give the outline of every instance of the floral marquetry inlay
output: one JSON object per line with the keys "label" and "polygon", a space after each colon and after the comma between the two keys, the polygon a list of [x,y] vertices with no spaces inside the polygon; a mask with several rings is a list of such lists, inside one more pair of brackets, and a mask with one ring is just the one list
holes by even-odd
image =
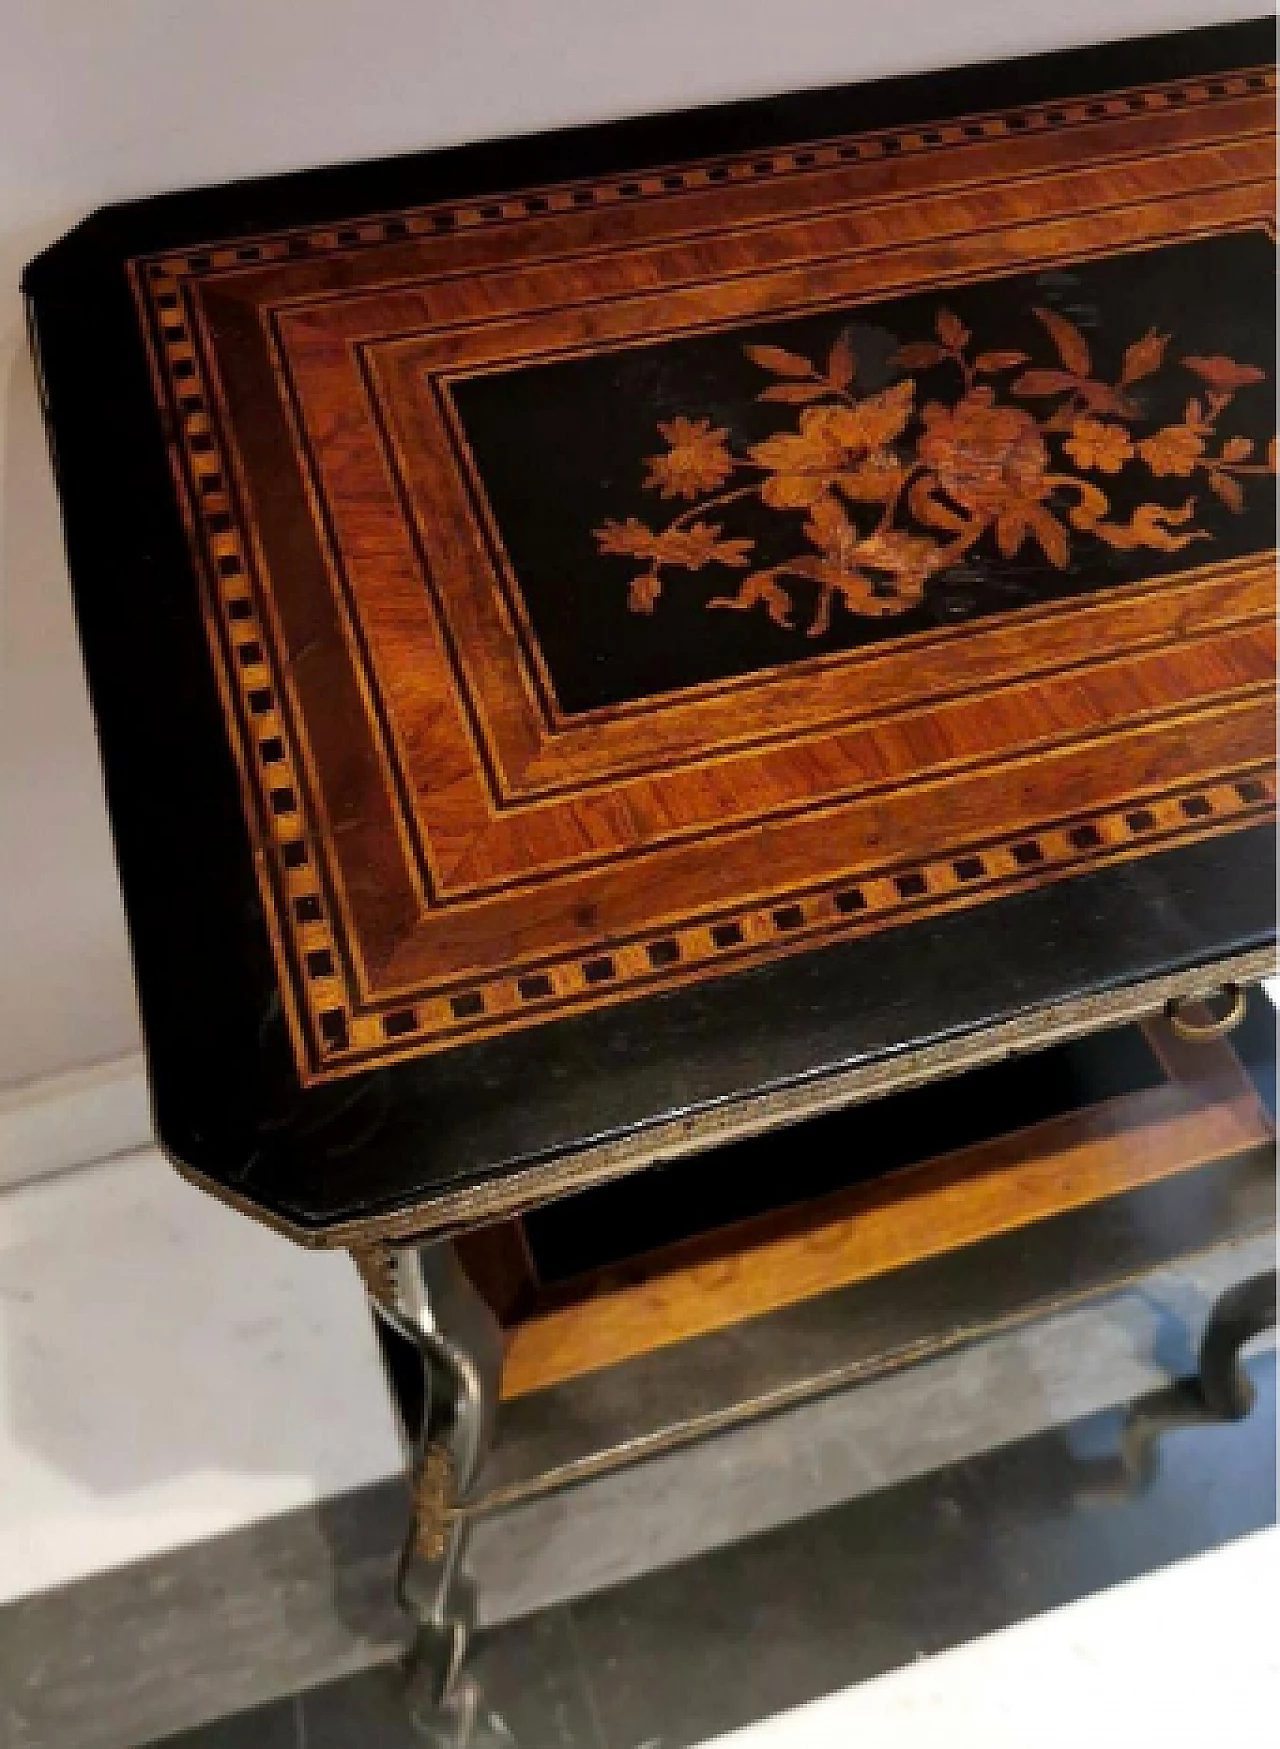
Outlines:
{"label": "floral marquetry inlay", "polygon": [[[683,415],[657,425],[664,448],[646,461],[645,488],[686,505],[667,520],[611,519],[594,530],[600,553],[639,561],[627,594],[632,612],[653,614],[673,571],[746,573],[707,596],[706,608],[764,612],[780,628],[825,635],[836,607],[866,619],[890,618],[919,605],[930,581],[981,555],[990,565],[1017,559],[1028,546],[1058,571],[1079,560],[1078,546],[1097,541],[1116,551],[1175,552],[1213,538],[1200,519],[1200,494],[1211,493],[1235,514],[1243,511],[1248,476],[1275,472],[1275,439],[1266,449],[1231,428],[1236,396],[1266,381],[1258,365],[1175,349],[1172,335],[1152,329],[1126,346],[1113,381],[1096,368],[1088,338],[1066,314],[1037,305],[1046,356],[1038,359],[1017,348],[980,347],[962,319],[945,306],[937,309],[933,337],[902,344],[891,362],[898,379],[872,393],[859,392],[860,360],[850,330],[843,331],[821,360],[773,343],[745,345],[746,357],[770,379],[756,399],[794,410],[789,423],[760,440],[735,446],[729,427]],[[779,562],[757,563],[755,538],[735,528],[734,515],[752,503],[792,522],[796,549]],[[1151,416],[1145,391],[1152,380],[1172,372],[1186,382],[1181,418],[1163,423]],[[1118,475],[1140,480],[1138,503],[1121,512],[1112,505]]]}
{"label": "floral marquetry inlay", "polygon": [[[129,263],[229,748],[234,752],[275,986],[302,1099],[317,1085],[439,1053],[527,1049],[513,1035],[618,1007],[811,955],[916,927],[1221,838],[1223,861],[1274,808],[1272,424],[1272,74],[1249,68],[875,129],[659,165],[395,209],[136,256]],[[456,1087],[507,1085],[458,1067]]]}

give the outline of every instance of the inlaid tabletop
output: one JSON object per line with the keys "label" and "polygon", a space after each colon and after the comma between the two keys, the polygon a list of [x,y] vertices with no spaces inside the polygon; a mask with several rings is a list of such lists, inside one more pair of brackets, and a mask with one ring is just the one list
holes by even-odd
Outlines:
{"label": "inlaid tabletop", "polygon": [[168,197],[100,213],[32,265],[26,278],[134,945],[162,1139],[180,1166],[298,1236],[329,1242],[457,1224],[728,1135],[1119,1018],[1268,963],[1274,787],[1274,89],[1269,26],[1250,25]]}

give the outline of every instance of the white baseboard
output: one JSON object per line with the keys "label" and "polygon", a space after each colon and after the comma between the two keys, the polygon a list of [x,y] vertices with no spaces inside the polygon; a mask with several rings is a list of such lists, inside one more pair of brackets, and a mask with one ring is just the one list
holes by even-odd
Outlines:
{"label": "white baseboard", "polygon": [[141,1052],[0,1090],[0,1190],[52,1174],[152,1145],[154,1137],[144,1059]]}

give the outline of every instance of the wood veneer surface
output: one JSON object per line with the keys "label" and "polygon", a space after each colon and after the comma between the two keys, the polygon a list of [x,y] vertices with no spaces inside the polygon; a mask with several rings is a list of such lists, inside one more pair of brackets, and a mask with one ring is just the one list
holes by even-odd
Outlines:
{"label": "wood veneer surface", "polygon": [[[513,1398],[769,1312],[993,1238],[1273,1141],[1274,1126],[1229,1044],[1182,1048],[1161,1025],[1148,1030],[1169,1079],[1092,1103],[809,1201],[712,1230],[538,1292],[534,1285],[537,1254],[520,1259],[526,1295],[508,1300],[510,1324],[503,1376],[503,1397]],[[494,1256],[487,1234],[469,1240],[484,1261]],[[857,1125],[849,1125],[846,1141],[856,1142]]]}
{"label": "wood veneer surface", "polygon": [[25,275],[135,956],[161,1136],[184,1171],[309,1242],[441,1229],[706,1141],[879,1087],[1112,1021],[1222,974],[1257,976],[1274,933],[1265,873],[1273,808],[1273,86],[1268,27],[1242,26],[168,197],[95,214]]}

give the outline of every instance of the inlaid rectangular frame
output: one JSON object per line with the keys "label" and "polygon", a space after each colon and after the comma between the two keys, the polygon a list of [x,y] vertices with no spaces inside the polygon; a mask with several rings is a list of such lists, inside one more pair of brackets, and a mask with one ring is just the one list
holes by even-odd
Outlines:
{"label": "inlaid rectangular frame", "polygon": [[1272,811],[1272,554],[1261,554],[1060,603],[570,719],[559,709],[470,459],[449,386],[474,371],[936,288],[1189,238],[1272,227],[1272,74],[1260,69],[687,165],[136,261],[133,272],[193,544],[205,577],[208,629],[242,781],[301,1079],[308,1083],[689,981],[1252,823]]}

